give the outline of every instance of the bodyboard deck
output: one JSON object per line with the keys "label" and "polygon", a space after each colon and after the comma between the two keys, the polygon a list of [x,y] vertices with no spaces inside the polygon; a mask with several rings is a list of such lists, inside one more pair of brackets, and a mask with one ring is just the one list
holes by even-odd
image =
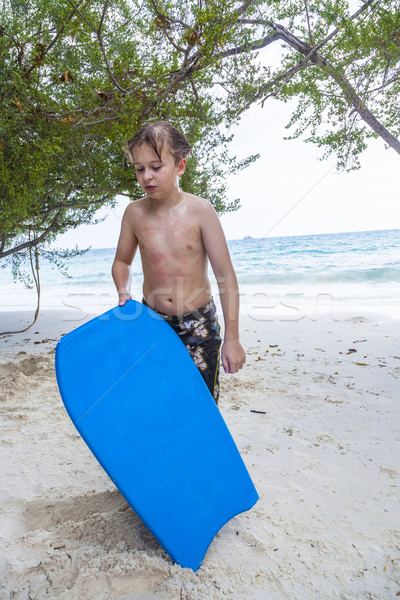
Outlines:
{"label": "bodyboard deck", "polygon": [[252,507],[258,499],[258,495],[231,435],[207,387],[180,338],[160,316],[143,304],[130,300],[122,307],[118,306],[86,323],[63,337],[56,346],[56,372],[59,389],[68,414],[83,439],[127,501],[175,562],[197,571],[215,534],[232,517]]}

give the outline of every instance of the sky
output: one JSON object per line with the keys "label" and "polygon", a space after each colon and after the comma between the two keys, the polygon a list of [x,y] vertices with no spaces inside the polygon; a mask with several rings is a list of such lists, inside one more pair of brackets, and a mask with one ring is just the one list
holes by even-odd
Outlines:
{"label": "sky", "polygon": [[[231,153],[241,159],[258,152],[261,156],[258,160],[243,171],[229,178],[229,199],[240,198],[241,208],[233,213],[222,215],[221,220],[228,241],[250,236],[255,238],[400,228],[400,157],[392,148],[386,149],[382,139],[370,140],[368,149],[361,157],[361,170],[345,173],[335,173],[335,156],[320,162],[322,150],[311,144],[298,140],[283,140],[288,133],[285,127],[291,115],[291,106],[272,99],[265,103],[264,108],[253,106],[233,131],[236,135],[230,147]],[[121,218],[129,200],[120,196],[116,208],[100,210],[97,216],[106,216],[105,222],[96,225],[82,226],[57,238],[54,246],[61,248],[85,247],[102,248],[116,247],[120,228]]]}

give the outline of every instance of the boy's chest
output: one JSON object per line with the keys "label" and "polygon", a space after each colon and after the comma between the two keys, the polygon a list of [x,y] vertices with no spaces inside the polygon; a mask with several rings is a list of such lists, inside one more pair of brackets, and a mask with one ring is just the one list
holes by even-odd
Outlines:
{"label": "boy's chest", "polygon": [[199,225],[193,223],[169,222],[144,223],[135,233],[138,239],[140,250],[142,254],[169,257],[179,257],[194,253],[203,252],[203,246]]}

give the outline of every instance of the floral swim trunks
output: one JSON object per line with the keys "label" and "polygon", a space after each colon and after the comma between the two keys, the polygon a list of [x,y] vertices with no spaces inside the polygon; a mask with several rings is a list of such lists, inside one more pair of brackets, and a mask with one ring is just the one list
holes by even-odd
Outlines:
{"label": "floral swim trunks", "polygon": [[[218,405],[219,391],[219,369],[221,340],[220,333],[220,325],[219,325],[214,302],[212,298],[206,305],[194,311],[180,315],[169,315],[153,309],[155,312],[163,317],[179,336],[190,354],[216,403]],[[143,298],[142,303],[149,306]]]}

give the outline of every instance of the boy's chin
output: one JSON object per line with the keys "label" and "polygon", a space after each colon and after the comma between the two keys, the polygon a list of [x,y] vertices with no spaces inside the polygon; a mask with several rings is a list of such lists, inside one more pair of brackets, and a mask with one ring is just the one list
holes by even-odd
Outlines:
{"label": "boy's chin", "polygon": [[159,186],[153,186],[155,187],[144,188],[144,192],[149,196],[156,196],[158,197],[165,194],[165,190],[160,189]]}

